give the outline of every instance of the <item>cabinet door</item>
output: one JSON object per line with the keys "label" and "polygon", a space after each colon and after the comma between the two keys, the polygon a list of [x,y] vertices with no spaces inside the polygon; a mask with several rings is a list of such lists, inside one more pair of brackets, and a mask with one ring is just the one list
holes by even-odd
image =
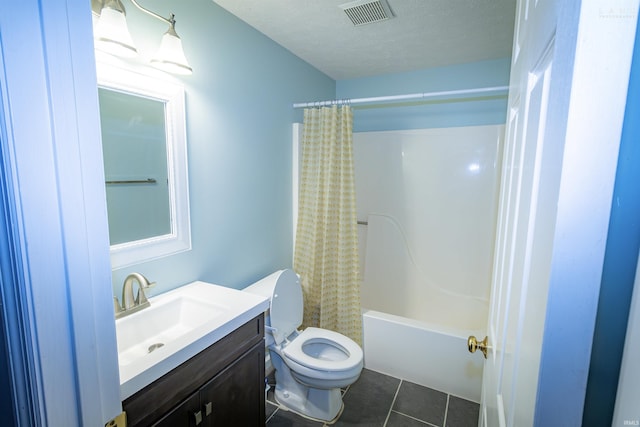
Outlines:
{"label": "cabinet door", "polygon": [[200,395],[197,391],[172,410],[161,419],[152,425],[155,427],[197,427],[204,426],[203,413],[201,412],[200,401]]}
{"label": "cabinet door", "polygon": [[264,364],[265,359],[263,342],[260,342],[235,362],[223,371],[202,388],[200,394],[202,409],[205,419],[205,426],[209,427],[232,426],[265,426]]}

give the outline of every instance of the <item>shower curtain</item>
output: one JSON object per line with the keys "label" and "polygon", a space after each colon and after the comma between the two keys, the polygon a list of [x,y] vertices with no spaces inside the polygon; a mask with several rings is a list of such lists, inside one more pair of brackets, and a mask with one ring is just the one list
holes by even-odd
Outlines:
{"label": "shower curtain", "polygon": [[357,225],[352,143],[352,109],[348,106],[333,106],[314,109],[305,109],[302,144],[302,161],[299,192],[299,208],[294,257],[294,269],[300,275],[304,294],[304,326],[316,326],[340,332],[361,344],[361,320]]}

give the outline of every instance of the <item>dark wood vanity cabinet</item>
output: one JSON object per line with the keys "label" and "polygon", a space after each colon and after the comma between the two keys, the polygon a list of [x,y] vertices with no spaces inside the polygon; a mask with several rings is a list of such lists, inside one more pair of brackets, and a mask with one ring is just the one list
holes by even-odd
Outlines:
{"label": "dark wood vanity cabinet", "polygon": [[124,401],[122,406],[127,414],[127,426],[147,426],[170,427],[265,426],[264,364],[265,356],[263,314],[250,321],[200,353]]}

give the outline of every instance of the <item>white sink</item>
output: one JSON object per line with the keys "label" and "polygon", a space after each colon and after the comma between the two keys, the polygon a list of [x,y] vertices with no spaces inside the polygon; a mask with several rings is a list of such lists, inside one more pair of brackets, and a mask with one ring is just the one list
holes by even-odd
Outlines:
{"label": "white sink", "polygon": [[203,325],[213,320],[227,311],[227,307],[196,300],[189,296],[176,294],[171,297],[156,301],[148,308],[117,321],[117,340],[120,366],[127,365],[164,346],[170,347]]}
{"label": "white sink", "polygon": [[268,308],[268,300],[260,296],[221,286],[202,282],[195,282],[149,299],[151,306],[140,311],[116,320],[116,325],[121,391],[122,400],[128,397],[211,345]]}

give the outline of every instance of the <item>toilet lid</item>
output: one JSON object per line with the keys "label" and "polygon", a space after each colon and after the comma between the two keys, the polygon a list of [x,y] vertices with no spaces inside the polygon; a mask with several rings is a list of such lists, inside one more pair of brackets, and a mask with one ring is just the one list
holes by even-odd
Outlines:
{"label": "toilet lid", "polygon": [[[362,350],[358,344],[349,338],[336,332],[319,328],[309,327],[301,333],[283,349],[284,355],[291,360],[308,368],[327,371],[343,371],[352,369],[363,361],[363,354]],[[304,345],[319,344],[333,347],[333,351],[341,350],[342,354],[336,359],[331,360],[323,357],[315,357],[304,352]]]}
{"label": "toilet lid", "polygon": [[271,297],[270,308],[270,326],[275,329],[273,335],[276,344],[280,344],[302,324],[303,314],[303,295],[301,286],[297,274],[288,268],[279,272],[274,277],[275,283]]}

